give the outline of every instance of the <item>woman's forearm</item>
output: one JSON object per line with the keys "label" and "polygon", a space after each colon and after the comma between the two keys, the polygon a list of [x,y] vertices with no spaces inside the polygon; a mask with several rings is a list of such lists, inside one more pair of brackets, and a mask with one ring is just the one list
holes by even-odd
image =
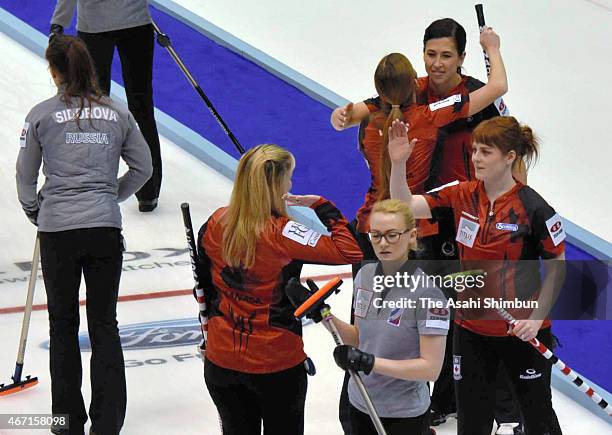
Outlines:
{"label": "woman's forearm", "polygon": [[404,360],[393,360],[382,358],[376,358],[373,371],[380,374],[392,377],[406,380],[425,381],[434,381],[438,378],[442,364],[442,360],[438,361],[432,361],[419,357],[419,358]]}
{"label": "woman's forearm", "polygon": [[356,326],[345,322],[332,315],[332,320],[338,331],[342,339],[343,343],[349,345],[357,347],[359,346],[359,332]]}
{"label": "woman's forearm", "polygon": [[392,161],[390,180],[390,194],[391,198],[401,200],[409,204],[412,202],[412,195],[407,183],[406,174],[406,161]]}

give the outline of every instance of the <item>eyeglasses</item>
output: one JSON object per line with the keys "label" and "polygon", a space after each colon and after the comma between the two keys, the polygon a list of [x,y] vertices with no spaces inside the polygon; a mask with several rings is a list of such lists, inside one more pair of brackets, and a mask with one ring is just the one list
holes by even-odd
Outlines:
{"label": "eyeglasses", "polygon": [[390,231],[385,233],[373,232],[369,232],[368,235],[371,242],[376,243],[380,243],[383,237],[389,244],[393,244],[397,243],[402,235],[410,231],[412,229],[407,229],[401,232],[397,231]]}

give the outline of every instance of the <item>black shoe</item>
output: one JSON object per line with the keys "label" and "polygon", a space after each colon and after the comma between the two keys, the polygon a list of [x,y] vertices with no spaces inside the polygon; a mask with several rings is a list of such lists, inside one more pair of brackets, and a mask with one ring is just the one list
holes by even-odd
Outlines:
{"label": "black shoe", "polygon": [[[71,433],[68,429],[60,429],[56,427],[51,426],[51,433],[54,435],[67,435]],[[80,432],[84,434],[86,432]],[[89,432],[92,433],[94,432]]]}
{"label": "black shoe", "polygon": [[139,207],[139,211],[142,212],[152,212],[158,205],[158,199],[154,199],[152,200],[140,200],[138,201]]}
{"label": "black shoe", "polygon": [[62,429],[52,426],[51,425],[50,431],[52,434],[57,435],[67,435],[70,433],[68,429]]}
{"label": "black shoe", "polygon": [[437,410],[432,409],[430,413],[430,425],[433,426],[438,426],[446,422],[448,418],[452,417],[456,417],[456,412],[445,413]]}
{"label": "black shoe", "polygon": [[69,433],[68,429],[64,429],[63,426],[56,426],[52,425],[50,428],[50,432],[55,435],[65,435]]}

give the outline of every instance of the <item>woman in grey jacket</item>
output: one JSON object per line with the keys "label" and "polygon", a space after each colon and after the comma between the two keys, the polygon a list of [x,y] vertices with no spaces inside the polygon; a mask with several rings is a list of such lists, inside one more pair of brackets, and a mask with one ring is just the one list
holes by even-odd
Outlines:
{"label": "woman in grey jacket", "polygon": [[[429,426],[430,397],[427,382],[438,379],[444,357],[446,337],[449,327],[449,312],[446,299],[433,278],[421,271],[423,264],[409,258],[411,252],[416,250],[417,231],[414,217],[407,203],[394,199],[375,202],[369,217],[369,236],[378,261],[364,264],[354,279],[354,303],[355,323],[352,325],[334,317],[334,322],[345,344],[334,349],[335,362],[340,368],[364,373],[363,382],[388,435],[402,435],[406,434],[425,435],[436,434]],[[350,433],[354,435],[374,435],[378,433],[367,414],[367,407],[352,378],[348,385]]]}
{"label": "woman in grey jacket", "polygon": [[[58,94],[36,105],[27,116],[20,139],[20,150],[17,162],[17,185],[18,197],[27,216],[38,227],[41,250],[41,262],[47,295],[50,327],[50,368],[52,384],[52,410],[54,414],[69,414],[69,430],[51,429],[55,433],[83,434],[87,415],[80,389],[82,372],[78,339],[79,319],[79,289],[82,272],[87,286],[87,323],[92,347],[91,370],[92,399],[89,411],[94,431],[101,434],[118,434],[123,424],[126,405],[126,391],[124,363],[116,320],[116,306],[122,262],[121,216],[118,202],[124,201],[144,184],[152,173],[150,151],[130,112],[104,96],[98,87],[92,61],[84,43],[78,38],[58,35],[50,43],[45,53],[51,75],[58,88]],[[37,195],[36,189],[41,160],[46,181]],[[127,163],[129,169],[121,178],[117,178],[120,157]]]}

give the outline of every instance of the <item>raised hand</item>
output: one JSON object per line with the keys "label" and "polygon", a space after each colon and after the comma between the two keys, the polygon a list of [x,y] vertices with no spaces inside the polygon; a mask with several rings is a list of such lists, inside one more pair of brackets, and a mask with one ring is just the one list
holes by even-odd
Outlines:
{"label": "raised hand", "polygon": [[337,130],[343,130],[351,122],[352,118],[353,107],[353,103],[351,102],[344,107],[335,109],[332,113],[331,122],[333,127]]}
{"label": "raised hand", "polygon": [[309,207],[318,201],[321,197],[317,195],[294,195],[289,193],[285,193],[282,197],[286,202],[288,206],[300,206]]}
{"label": "raised hand", "polygon": [[395,120],[389,128],[389,132],[388,137],[389,137],[388,148],[390,159],[394,162],[405,162],[410,156],[417,142],[417,139],[408,140],[408,126],[403,122]]}
{"label": "raised hand", "polygon": [[482,47],[487,53],[491,50],[495,49],[499,50],[500,46],[500,38],[498,34],[493,31],[491,27],[485,27],[480,34],[480,43]]}

